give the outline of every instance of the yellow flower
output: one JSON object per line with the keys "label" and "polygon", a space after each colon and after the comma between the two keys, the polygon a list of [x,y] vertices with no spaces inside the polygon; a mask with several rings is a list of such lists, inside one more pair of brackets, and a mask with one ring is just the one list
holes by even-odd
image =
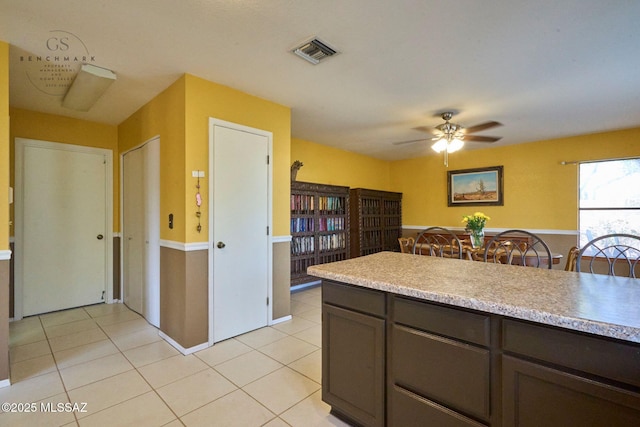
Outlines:
{"label": "yellow flower", "polygon": [[485,225],[487,220],[490,220],[490,217],[481,212],[476,212],[472,215],[467,215],[463,216],[462,222],[466,224],[466,228],[469,230],[479,231],[483,229]]}

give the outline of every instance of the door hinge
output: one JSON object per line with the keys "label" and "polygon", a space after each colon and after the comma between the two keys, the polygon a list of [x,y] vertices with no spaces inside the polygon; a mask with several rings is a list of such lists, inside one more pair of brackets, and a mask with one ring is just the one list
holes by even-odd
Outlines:
{"label": "door hinge", "polygon": [[267,297],[266,299],[267,307],[269,304],[269,297]]}
{"label": "door hinge", "polygon": [[268,225],[266,228],[267,234],[268,236],[270,234],[270,230]]}
{"label": "door hinge", "polygon": [[267,159],[267,165],[271,164],[270,163],[270,157],[268,154]]}
{"label": "door hinge", "polygon": [[101,300],[103,300],[104,302],[105,298],[105,291],[102,291],[102,295]]}

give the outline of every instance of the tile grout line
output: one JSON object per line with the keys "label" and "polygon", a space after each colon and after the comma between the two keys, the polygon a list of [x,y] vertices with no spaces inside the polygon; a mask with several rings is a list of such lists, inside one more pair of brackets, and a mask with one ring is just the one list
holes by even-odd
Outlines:
{"label": "tile grout line", "polygon": [[[267,422],[267,424],[277,419],[285,424],[290,425],[279,416],[297,405],[301,402],[311,397],[317,390],[305,396],[277,414],[246,391],[245,387],[285,367],[290,371],[306,379],[319,386],[322,385],[304,373],[294,369],[291,365],[312,354],[322,349],[312,342],[300,338],[295,335],[316,327],[322,324],[310,319],[306,319],[300,315],[320,308],[312,304],[304,303],[314,307],[310,309],[296,314],[292,314],[292,318],[298,317],[300,319],[309,322],[309,326],[292,332],[286,330],[281,330],[272,326],[267,326],[276,331],[285,335],[275,340],[259,346],[254,346],[238,339],[238,343],[248,347],[249,351],[239,354],[231,358],[212,366],[208,364],[205,360],[198,355],[199,352],[194,353],[195,358],[204,364],[205,368],[189,375],[166,384],[161,387],[175,383],[189,376],[197,374],[209,369],[222,377],[236,388],[229,392],[219,396],[215,399],[189,411],[182,416],[184,416],[200,409],[236,391],[240,390],[263,408],[275,416]],[[234,360],[250,352],[255,351],[281,365],[276,369],[255,379],[241,387],[229,378],[216,369],[216,366]],[[81,307],[84,314],[88,315],[89,319],[81,319],[52,326],[60,326],[90,319],[96,326],[106,337],[107,340],[117,349],[117,353],[112,354],[120,354],[133,369],[125,371],[126,372],[134,371],[140,376],[150,389],[150,390],[135,396],[136,398],[152,391],[169,410],[172,415],[184,426],[183,421],[159,393],[157,388],[153,386],[141,372],[139,368],[168,359],[168,357],[140,366],[135,366],[131,359],[125,354],[125,350],[118,346],[111,335],[106,332],[102,325],[98,323],[98,318],[116,314],[112,313],[94,317],[85,307]],[[283,340],[289,336],[300,342],[314,347],[311,351],[287,363],[283,363],[264,352],[263,348]],[[70,391],[65,383],[61,374],[62,369],[57,362],[59,362],[53,350],[51,342],[51,338],[45,327],[42,317],[38,316],[39,325],[43,330],[47,345],[56,367],[56,370],[66,396],[69,402],[71,402]],[[121,372],[72,389],[73,390],[123,374],[124,372]],[[90,360],[67,367],[68,368],[101,359],[99,356],[98,358]],[[86,343],[77,345],[63,350],[69,350],[93,343]],[[121,402],[95,412],[98,413],[123,403]],[[139,345],[126,350],[137,349],[153,343]],[[74,412],[75,425],[79,425],[80,420]],[[114,324],[125,322],[128,320],[123,320]],[[83,330],[78,332],[87,332]],[[102,356],[107,357],[112,355]]]}

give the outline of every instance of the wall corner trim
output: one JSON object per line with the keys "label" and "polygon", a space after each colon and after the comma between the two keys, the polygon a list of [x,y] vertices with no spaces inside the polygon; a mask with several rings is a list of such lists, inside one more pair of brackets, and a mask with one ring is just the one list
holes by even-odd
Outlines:
{"label": "wall corner trim", "polygon": [[12,251],[10,250],[0,250],[0,261],[5,260],[10,260],[12,256]]}
{"label": "wall corner trim", "polygon": [[184,355],[188,355],[201,350],[208,348],[210,346],[206,342],[189,348],[185,348],[163,332],[159,330],[159,336],[170,344]]}

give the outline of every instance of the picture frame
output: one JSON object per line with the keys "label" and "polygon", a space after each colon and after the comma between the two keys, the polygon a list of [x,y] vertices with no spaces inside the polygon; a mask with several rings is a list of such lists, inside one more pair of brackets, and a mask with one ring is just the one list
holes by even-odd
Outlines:
{"label": "picture frame", "polygon": [[504,206],[503,178],[503,166],[492,166],[490,167],[448,171],[448,189],[447,194],[449,207],[454,206]]}

